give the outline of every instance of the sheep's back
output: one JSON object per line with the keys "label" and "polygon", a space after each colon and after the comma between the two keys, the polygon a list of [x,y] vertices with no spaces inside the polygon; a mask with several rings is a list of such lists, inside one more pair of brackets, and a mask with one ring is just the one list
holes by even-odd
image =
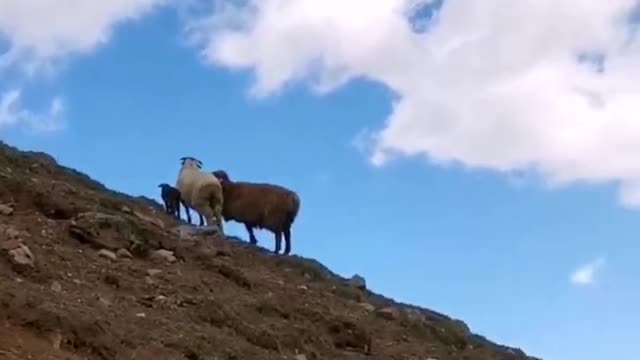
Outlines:
{"label": "sheep's back", "polygon": [[234,182],[225,193],[224,213],[226,213],[226,217],[240,222],[244,222],[256,227],[268,229],[272,231],[282,231],[285,226],[291,221],[291,212],[297,213],[297,209],[291,199],[298,196],[293,191],[277,185],[264,183]]}

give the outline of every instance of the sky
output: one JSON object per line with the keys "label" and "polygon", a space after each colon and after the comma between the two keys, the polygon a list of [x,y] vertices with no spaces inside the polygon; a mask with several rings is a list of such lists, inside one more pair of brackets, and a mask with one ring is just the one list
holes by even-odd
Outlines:
{"label": "sky", "polygon": [[[546,360],[636,360],[640,296],[640,160],[640,46],[634,33],[640,10],[637,0],[482,0],[123,0],[101,1],[57,0],[0,0],[0,139],[22,149],[43,151],[114,189],[159,200],[159,182],[175,183],[181,156],[197,156],[208,170],[225,169],[233,179],[280,184],[298,192],[303,203],[293,230],[293,253],[319,260],[341,275],[362,274],[372,290],[464,320],[474,332]],[[266,231],[258,231],[260,245],[273,249],[273,236]],[[227,232],[247,238],[242,225],[228,223]]]}

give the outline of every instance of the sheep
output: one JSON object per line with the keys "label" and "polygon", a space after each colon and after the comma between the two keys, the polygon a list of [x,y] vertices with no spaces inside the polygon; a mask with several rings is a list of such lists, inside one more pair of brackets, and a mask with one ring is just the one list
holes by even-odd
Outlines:
{"label": "sheep", "polygon": [[222,214],[225,221],[233,220],[244,224],[249,235],[251,244],[256,245],[257,241],[252,228],[266,229],[274,233],[275,246],[274,253],[278,254],[281,248],[282,234],[284,234],[285,244],[284,255],[289,255],[291,248],[291,227],[297,216],[300,206],[300,199],[296,192],[280,186],[271,184],[231,181],[227,173],[223,170],[217,170],[211,173],[220,180],[223,190],[224,201]]}
{"label": "sheep", "polygon": [[[157,186],[161,189],[161,196],[164,202],[165,206],[165,212],[169,214],[174,215],[177,219],[181,219],[180,210],[180,203],[184,206],[187,218],[187,222],[191,224],[191,217],[190,213],[189,208],[182,198],[179,190],[172,186],[165,183],[163,183]],[[200,226],[204,225],[203,224],[203,218],[200,214]]]}
{"label": "sheep", "polygon": [[[161,189],[161,196],[165,206],[165,212],[176,217],[180,220],[180,210],[181,196],[179,190],[166,183],[162,183],[157,186]],[[187,216],[190,216],[187,210]]]}
{"label": "sheep", "polygon": [[199,213],[202,225],[202,217],[204,216],[207,225],[213,224],[215,218],[220,232],[224,234],[222,215],[223,202],[223,194],[220,182],[216,177],[209,173],[201,171],[202,165],[201,161],[192,157],[184,157],[180,158],[182,166],[176,183],[176,187],[180,192],[188,213],[190,207]]}

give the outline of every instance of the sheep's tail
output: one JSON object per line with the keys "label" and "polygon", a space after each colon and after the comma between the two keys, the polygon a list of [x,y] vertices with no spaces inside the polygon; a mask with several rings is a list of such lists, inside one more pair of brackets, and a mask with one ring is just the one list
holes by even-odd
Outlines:
{"label": "sheep's tail", "polygon": [[296,218],[298,214],[300,207],[300,199],[296,192],[292,192],[289,196],[289,200],[290,204],[289,208],[286,214],[286,225],[290,227],[292,225]]}

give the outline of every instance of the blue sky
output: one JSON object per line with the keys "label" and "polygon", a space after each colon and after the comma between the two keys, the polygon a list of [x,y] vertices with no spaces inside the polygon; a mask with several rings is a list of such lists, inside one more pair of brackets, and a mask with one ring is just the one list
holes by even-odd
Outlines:
{"label": "blue sky", "polygon": [[[493,53],[478,53],[488,40],[473,34],[497,34],[515,20],[468,3],[470,31],[458,25],[455,5],[435,23],[431,46],[449,50],[427,54],[410,44],[425,32],[401,28],[394,7],[403,0],[386,0],[353,18],[309,0],[311,13],[294,6],[275,9],[296,19],[277,27],[268,8],[250,12],[220,10],[186,15],[160,1],[142,0],[140,6],[96,15],[107,36],[79,38],[73,26],[31,29],[26,2],[0,5],[0,13],[22,14],[24,22],[0,16],[0,55],[0,98],[0,138],[23,149],[47,151],[63,164],[81,170],[113,189],[159,199],[158,183],[175,181],[182,155],[200,158],[208,170],[226,169],[232,178],[281,184],[299,192],[303,207],[293,229],[293,253],[317,259],[342,275],[362,274],[372,290],[465,320],[474,332],[548,360],[632,359],[640,332],[634,324],[640,321],[640,292],[637,287],[640,225],[636,149],[640,150],[640,126],[621,115],[638,109],[638,97],[622,98],[616,90],[638,88],[622,80],[639,74],[637,54],[609,55],[612,70],[603,74],[581,72],[579,65],[557,59],[557,48],[575,49],[567,41],[548,47],[526,46],[506,36]],[[569,32],[600,19],[586,10],[571,17],[554,16],[547,27],[566,26]],[[592,92],[608,105],[605,111],[579,104],[566,85]],[[621,38],[600,36],[606,24],[596,22],[589,39],[598,38],[591,49],[607,54]],[[491,54],[510,50],[539,55],[536,63],[495,57]],[[478,100],[471,95],[493,84],[507,90]],[[614,15],[624,1],[614,0],[592,11]],[[310,78],[296,78],[313,59],[324,59]],[[319,33],[311,15],[323,12],[332,23]],[[262,246],[273,248],[272,234],[261,230],[257,235]],[[238,14],[253,14],[252,26],[238,27]],[[578,116],[603,126],[596,132],[575,120]],[[244,227],[230,223],[227,231],[246,238]],[[569,13],[570,1],[554,2],[559,14]],[[513,18],[531,5],[506,6]],[[141,17],[134,22],[116,18],[126,11]],[[355,36],[366,29],[375,42]],[[553,13],[554,7],[540,7],[538,14]],[[58,17],[79,15],[56,9]],[[500,84],[487,81],[493,70]],[[475,53],[484,65],[468,61]],[[349,47],[334,45],[342,38]]]}

